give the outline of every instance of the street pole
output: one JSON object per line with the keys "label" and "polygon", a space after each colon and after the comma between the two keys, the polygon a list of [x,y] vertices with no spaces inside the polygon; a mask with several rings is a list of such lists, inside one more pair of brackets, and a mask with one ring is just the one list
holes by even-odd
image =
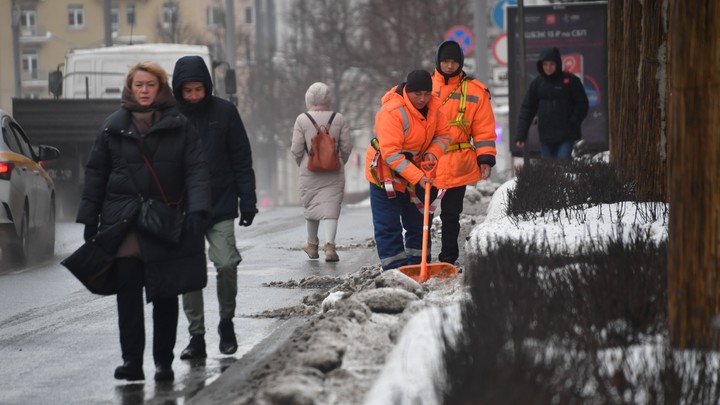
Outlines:
{"label": "street pole", "polygon": [[14,63],[13,70],[14,68],[14,84],[15,89],[14,91],[15,97],[21,97],[21,64],[19,40],[19,12],[16,4],[16,0],[12,0],[11,5],[11,12],[10,14],[12,21],[11,20]]}
{"label": "street pole", "polygon": [[[527,91],[526,84],[526,61],[524,20],[524,0],[518,0],[517,22],[519,37],[519,63],[520,81],[519,85],[523,95]],[[523,163],[524,167],[529,167],[528,141],[527,139],[523,148]]]}
{"label": "street pole", "polygon": [[476,66],[475,75],[479,81],[485,84],[489,83],[489,64],[488,51],[487,28],[487,4],[486,0],[474,0],[474,15],[473,19],[475,42],[474,51],[475,49],[475,62]]}
{"label": "street pole", "polygon": [[111,17],[111,0],[103,0],[104,39],[105,46],[110,47],[113,43],[112,37],[112,33],[111,24],[112,26]]}
{"label": "street pole", "polygon": [[518,19],[519,47],[520,56],[519,59],[519,68],[521,76],[520,79],[520,87],[524,93],[526,89],[526,59],[524,20],[524,0],[518,0],[518,10],[517,15]]}
{"label": "street pole", "polygon": [[[225,26],[225,51],[226,61],[228,64],[228,70],[226,70],[226,74],[235,74],[237,66],[236,47],[235,13],[234,6],[234,0],[226,0]],[[237,89],[232,89],[230,92],[229,89],[225,89],[226,93],[232,103],[237,105],[236,94]]]}

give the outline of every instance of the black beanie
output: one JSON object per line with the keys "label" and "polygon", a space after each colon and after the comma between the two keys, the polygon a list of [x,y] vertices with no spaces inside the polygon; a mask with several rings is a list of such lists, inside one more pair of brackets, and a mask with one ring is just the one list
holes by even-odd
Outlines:
{"label": "black beanie", "polygon": [[405,90],[407,92],[432,91],[432,81],[430,73],[424,70],[414,70],[407,75]]}
{"label": "black beanie", "polygon": [[442,45],[439,51],[438,56],[438,61],[449,60],[453,60],[457,62],[462,62],[464,58],[462,56],[462,50],[460,46],[457,42],[452,41],[448,41]]}

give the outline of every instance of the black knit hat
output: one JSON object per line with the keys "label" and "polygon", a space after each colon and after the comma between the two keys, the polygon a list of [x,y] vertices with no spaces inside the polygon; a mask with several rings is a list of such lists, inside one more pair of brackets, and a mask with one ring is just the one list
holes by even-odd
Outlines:
{"label": "black knit hat", "polygon": [[430,73],[424,70],[414,70],[407,75],[406,84],[405,88],[407,92],[432,91],[432,81]]}
{"label": "black knit hat", "polygon": [[463,61],[462,50],[460,46],[457,42],[453,41],[448,41],[441,45],[438,54],[438,61],[449,60],[453,60],[460,63]]}
{"label": "black knit hat", "polygon": [[[438,73],[442,74],[447,79],[458,75],[463,72],[464,62],[464,55],[462,49],[458,43],[451,40],[449,40],[444,42],[439,46],[435,61],[436,65],[435,67]],[[440,64],[441,60],[453,60],[459,63],[458,69],[451,73],[444,73]]]}

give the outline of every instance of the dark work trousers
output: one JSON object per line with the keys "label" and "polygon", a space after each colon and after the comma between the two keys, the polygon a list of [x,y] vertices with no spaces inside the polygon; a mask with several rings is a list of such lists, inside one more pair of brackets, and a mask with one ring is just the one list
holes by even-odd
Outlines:
{"label": "dark work trousers", "polygon": [[[383,270],[393,269],[405,265],[420,264],[422,257],[423,227],[423,214],[411,200],[408,191],[397,193],[395,198],[388,198],[385,190],[378,187],[370,182],[370,199],[375,238],[378,254]],[[424,199],[424,191],[423,187],[416,187],[420,199]],[[436,197],[437,191],[434,187],[431,191],[431,201]],[[428,239],[428,253],[432,245]],[[428,218],[432,224],[432,214]]]}
{"label": "dark work trousers", "polygon": [[[144,284],[144,266],[142,261],[134,258],[118,258],[115,264],[117,270],[118,288],[117,299],[120,340],[123,361],[136,362],[142,364],[145,344],[143,288]],[[178,319],[178,296],[167,297],[153,301],[153,357],[156,365],[170,365],[174,359],[173,350],[175,345]]]}
{"label": "dark work trousers", "polygon": [[447,189],[441,201],[441,210],[440,217],[442,222],[441,247],[441,251],[438,257],[439,261],[454,264],[457,260],[459,256],[459,252],[458,239],[460,231],[460,215],[463,210],[463,204],[466,186],[451,188]]}

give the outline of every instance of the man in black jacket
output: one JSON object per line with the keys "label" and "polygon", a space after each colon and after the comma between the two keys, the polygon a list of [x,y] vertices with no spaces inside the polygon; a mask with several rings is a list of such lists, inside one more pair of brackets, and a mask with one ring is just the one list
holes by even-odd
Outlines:
{"label": "man in black jacket", "polygon": [[[203,142],[210,172],[212,195],[212,208],[210,222],[205,235],[209,245],[208,256],[217,269],[217,294],[219,303],[220,319],[218,330],[220,336],[219,351],[224,354],[234,354],[238,347],[232,320],[235,312],[237,289],[237,267],[242,258],[235,245],[234,220],[240,211],[240,226],[250,226],[257,211],[256,207],[255,176],[253,168],[250,143],[237,109],[232,103],[212,95],[213,86],[210,74],[204,60],[198,56],[186,56],[178,60],[174,69],[172,82],[173,92],[180,110],[196,128]],[[180,359],[206,358],[203,294],[201,290],[183,294],[183,307],[189,322],[190,343],[181,354]]]}
{"label": "man in black jacket", "polygon": [[524,148],[530,126],[536,114],[538,118],[538,130],[541,149],[541,157],[563,160],[570,160],[572,156],[572,150],[575,142],[581,139],[581,125],[588,112],[588,99],[583,86],[579,78],[573,74],[562,71],[562,63],[560,51],[556,48],[542,50],[537,65],[537,69],[540,74],[531,82],[520,110],[516,141],[516,147]]}

